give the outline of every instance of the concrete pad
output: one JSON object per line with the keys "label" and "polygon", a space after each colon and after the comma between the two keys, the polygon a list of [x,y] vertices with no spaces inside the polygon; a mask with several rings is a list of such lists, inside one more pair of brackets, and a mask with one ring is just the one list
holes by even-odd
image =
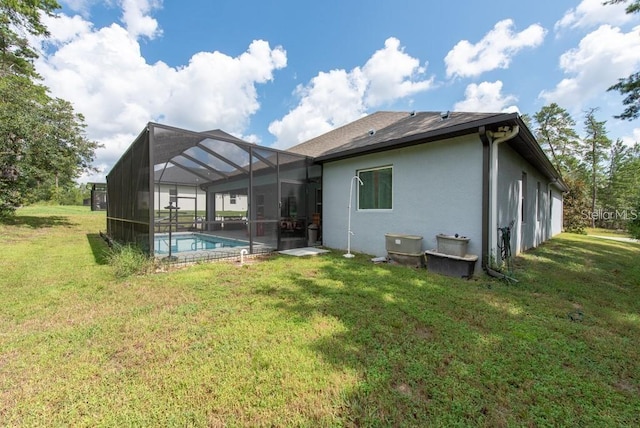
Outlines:
{"label": "concrete pad", "polygon": [[305,247],[303,248],[299,248],[279,251],[280,254],[289,255],[298,257],[305,256],[316,255],[331,252],[328,250],[312,247]]}

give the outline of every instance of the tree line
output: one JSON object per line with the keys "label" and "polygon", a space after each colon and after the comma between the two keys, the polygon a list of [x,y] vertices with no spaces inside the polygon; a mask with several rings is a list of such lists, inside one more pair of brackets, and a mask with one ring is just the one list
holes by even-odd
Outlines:
{"label": "tree line", "polygon": [[28,36],[46,37],[50,34],[41,21],[41,14],[51,16],[60,6],[55,0],[0,0],[0,137],[2,141],[0,148],[0,218],[9,216],[21,205],[40,200],[59,202],[78,199],[78,193],[83,189],[74,181],[84,172],[91,171],[95,151],[100,145],[86,137],[84,118],[75,112],[68,101],[51,96],[47,87],[41,83],[41,78],[36,72],[33,62],[37,55],[36,51],[29,43]]}
{"label": "tree line", "polygon": [[576,120],[565,109],[554,103],[542,108],[531,117],[523,116],[529,127],[534,131],[536,138],[569,189],[564,198],[564,229],[573,232],[583,232],[586,227],[601,227],[611,229],[627,229],[636,235],[640,234],[640,144],[626,145],[621,139],[611,140],[606,127],[606,121],[597,118],[597,108],[592,108],[584,112],[582,123],[583,136],[579,137]]}
{"label": "tree line", "polygon": [[[584,113],[583,122],[584,137],[579,138],[576,129],[576,122],[565,109],[554,103],[544,107],[533,116],[533,125],[530,118],[526,118],[535,131],[536,137],[569,188],[564,197],[564,227],[566,231],[582,232],[586,226],[616,229],[627,229],[635,238],[640,239],[640,147],[637,141],[633,146],[627,146],[619,139],[611,140],[606,129],[606,121],[596,118],[597,108],[591,108]],[[636,72],[619,79],[617,83],[609,87],[608,91],[617,91],[625,97],[622,102],[625,110],[614,118],[631,121],[640,117],[640,72]],[[603,5],[626,4],[626,14],[640,13],[640,0],[607,0]]]}

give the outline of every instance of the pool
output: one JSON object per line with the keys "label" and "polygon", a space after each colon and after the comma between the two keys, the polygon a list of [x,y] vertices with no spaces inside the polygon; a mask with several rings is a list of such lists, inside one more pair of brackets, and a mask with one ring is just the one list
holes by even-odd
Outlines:
{"label": "pool", "polygon": [[[198,233],[173,233],[171,239],[171,250],[172,254],[188,252],[220,250],[238,247],[245,247],[249,245],[249,242],[245,241]],[[154,252],[156,255],[169,254],[169,234],[156,234],[154,237]]]}

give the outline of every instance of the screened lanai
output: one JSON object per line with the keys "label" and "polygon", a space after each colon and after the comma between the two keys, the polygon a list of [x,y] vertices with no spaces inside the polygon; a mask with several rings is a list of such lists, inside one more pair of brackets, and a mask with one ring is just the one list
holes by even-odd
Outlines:
{"label": "screened lanai", "polygon": [[307,230],[312,223],[320,227],[321,197],[321,168],[312,164],[311,158],[248,143],[222,131],[194,132],[153,123],[149,123],[109,173],[107,177],[108,204],[107,211],[107,228],[109,236],[117,242],[135,244],[151,255],[195,259],[236,253],[244,249],[251,254],[305,246],[308,242]]}

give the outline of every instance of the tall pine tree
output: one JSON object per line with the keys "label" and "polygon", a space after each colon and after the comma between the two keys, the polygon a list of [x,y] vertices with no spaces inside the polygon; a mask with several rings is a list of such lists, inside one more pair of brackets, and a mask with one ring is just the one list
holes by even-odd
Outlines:
{"label": "tall pine tree", "polygon": [[[608,152],[612,143],[608,136],[605,125],[607,121],[598,121],[595,116],[596,108],[592,108],[585,113],[584,123],[585,137],[583,140],[583,158],[585,163],[588,167],[591,189],[591,208],[592,214],[597,212],[598,187],[601,186],[604,180],[604,163],[608,158]],[[591,227],[595,227],[595,216],[591,215]]]}
{"label": "tall pine tree", "polygon": [[579,151],[579,138],[575,130],[576,123],[569,113],[557,104],[553,103],[545,106],[533,116],[537,124],[535,131],[536,136],[543,149],[547,152],[555,167],[563,177],[571,175],[578,165],[576,158]]}

